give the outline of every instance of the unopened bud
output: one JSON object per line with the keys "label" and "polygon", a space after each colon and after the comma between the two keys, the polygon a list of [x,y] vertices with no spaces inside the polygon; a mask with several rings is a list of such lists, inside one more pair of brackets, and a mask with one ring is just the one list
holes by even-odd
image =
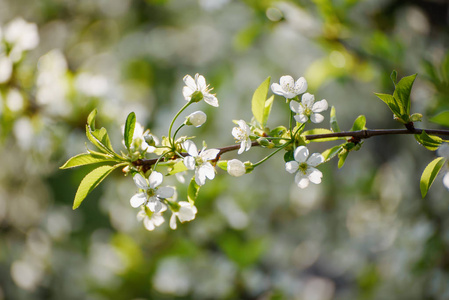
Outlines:
{"label": "unopened bud", "polygon": [[270,143],[267,138],[261,137],[262,138],[258,138],[257,141],[261,146],[268,147]]}
{"label": "unopened bud", "polygon": [[185,124],[188,125],[192,125],[196,127],[199,127],[205,123],[207,119],[207,115],[203,112],[201,111],[198,111],[194,112],[188,116],[186,118]]}
{"label": "unopened bud", "polygon": [[232,159],[227,162],[227,171],[230,175],[235,177],[239,177],[245,174],[246,172],[246,168],[244,163],[237,159]]}
{"label": "unopened bud", "polygon": [[155,146],[156,143],[154,137],[150,134],[145,134],[144,137],[145,142],[150,146]]}

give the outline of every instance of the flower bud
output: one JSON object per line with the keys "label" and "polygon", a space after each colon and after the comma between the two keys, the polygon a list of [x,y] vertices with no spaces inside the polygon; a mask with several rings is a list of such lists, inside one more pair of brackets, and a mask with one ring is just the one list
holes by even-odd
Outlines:
{"label": "flower bud", "polygon": [[196,127],[199,127],[205,123],[207,119],[207,115],[203,112],[201,111],[197,111],[195,112],[194,112],[187,117],[185,123],[187,125],[192,125]]}
{"label": "flower bud", "polygon": [[150,146],[155,146],[156,143],[154,137],[150,134],[145,134],[144,137],[145,142]]}
{"label": "flower bud", "polygon": [[227,162],[227,171],[230,175],[235,177],[239,177],[245,174],[246,172],[246,168],[244,164],[244,163],[237,159],[232,159]]}

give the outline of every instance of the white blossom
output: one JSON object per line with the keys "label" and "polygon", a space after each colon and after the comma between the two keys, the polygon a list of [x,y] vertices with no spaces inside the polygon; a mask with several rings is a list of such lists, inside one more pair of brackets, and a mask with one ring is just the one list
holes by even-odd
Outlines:
{"label": "white blossom", "polygon": [[295,83],[294,79],[291,76],[287,75],[286,76],[282,76],[280,79],[280,84],[274,82],[271,86],[273,93],[283,96],[287,99],[290,99],[295,97],[300,94],[304,93],[307,89],[307,82],[304,77],[300,77]]}
{"label": "white blossom", "polygon": [[200,111],[196,111],[187,116],[186,119],[186,125],[192,125],[196,127],[199,127],[205,123],[207,119],[207,115],[204,112]]}
{"label": "white blossom", "polygon": [[238,154],[239,154],[243,153],[246,149],[247,152],[251,147],[251,141],[250,136],[251,132],[250,128],[243,119],[236,122],[238,123],[239,127],[234,127],[232,130],[232,134],[236,141],[236,142],[240,143],[240,149],[238,150]]}
{"label": "white blossom", "polygon": [[197,73],[194,80],[190,75],[186,75],[183,79],[186,85],[183,88],[182,92],[184,97],[186,101],[190,101],[192,99],[192,95],[196,92],[200,92],[202,95],[205,102],[212,106],[217,107],[219,106],[218,101],[214,94],[209,93],[212,89],[206,83],[205,77]]}
{"label": "white blossom", "polygon": [[143,221],[144,226],[147,230],[151,231],[155,229],[157,227],[164,223],[165,220],[161,213],[165,211],[166,210],[166,206],[165,206],[157,213],[155,213],[148,209],[144,206],[141,206],[141,210],[138,212],[137,217],[138,221]]}
{"label": "white blossom", "polygon": [[300,102],[292,100],[290,103],[290,107],[293,112],[298,113],[294,117],[297,122],[301,123],[305,123],[310,119],[314,123],[319,123],[324,120],[324,116],[318,113],[327,110],[328,104],[325,99],[319,101],[315,103],[314,95],[308,93],[304,93],[302,97],[302,101]]}
{"label": "white blossom", "polygon": [[3,54],[0,54],[0,83],[2,83],[7,82],[10,78],[12,74],[13,68],[13,63],[11,59],[7,56]]}
{"label": "white blossom", "polygon": [[317,169],[315,167],[323,162],[324,162],[324,157],[319,153],[313,153],[309,158],[309,153],[308,149],[304,146],[300,146],[294,150],[294,161],[290,161],[285,164],[286,171],[292,174],[296,172],[295,180],[296,184],[302,189],[308,186],[310,182],[317,184],[321,183],[322,173]]}
{"label": "white blossom", "polygon": [[215,176],[215,169],[209,161],[215,159],[219,152],[219,149],[207,149],[203,148],[199,154],[197,148],[191,140],[186,140],[183,144],[184,149],[188,152],[189,156],[186,156],[183,161],[185,166],[190,170],[195,170],[195,180],[197,184],[201,186],[205,184],[206,178],[212,180]]}
{"label": "white blossom", "polygon": [[10,56],[12,60],[16,62],[21,59],[23,51],[34,49],[38,45],[39,41],[38,29],[36,24],[27,22],[21,18],[16,18],[6,25],[4,31],[4,39],[13,46],[10,52]]}
{"label": "white blossom", "polygon": [[163,175],[157,171],[153,171],[149,176],[148,181],[140,174],[136,174],[133,179],[137,187],[144,191],[134,195],[130,200],[131,206],[135,208],[140,206],[144,204],[153,212],[158,213],[162,211],[166,205],[160,201],[163,199],[169,198],[174,195],[175,191],[172,187],[157,187],[163,182]]}
{"label": "white blossom", "polygon": [[196,214],[197,212],[197,208],[193,205],[188,202],[184,201],[181,201],[177,203],[179,206],[179,210],[175,212],[172,208],[173,212],[173,213],[170,219],[170,228],[174,230],[177,228],[177,224],[176,219],[177,217],[181,223],[183,223],[195,219]]}
{"label": "white blossom", "polygon": [[245,174],[246,174],[246,168],[244,164],[244,163],[237,159],[232,159],[227,162],[227,171],[230,175],[235,177],[239,177]]}

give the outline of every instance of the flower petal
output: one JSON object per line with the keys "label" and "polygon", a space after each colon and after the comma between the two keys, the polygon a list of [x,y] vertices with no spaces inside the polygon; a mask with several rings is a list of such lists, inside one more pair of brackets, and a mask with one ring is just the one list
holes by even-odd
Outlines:
{"label": "flower petal", "polygon": [[218,107],[219,106],[218,99],[212,94],[207,93],[203,93],[203,98],[206,103],[214,107]]}
{"label": "flower petal", "polygon": [[183,79],[183,80],[187,87],[188,87],[192,90],[195,91],[197,88],[195,81],[190,75],[185,75]]}
{"label": "flower petal", "polygon": [[159,226],[164,223],[165,220],[163,216],[159,214],[154,214],[151,219],[151,220],[155,226]]}
{"label": "flower petal", "polygon": [[246,148],[245,143],[245,141],[242,141],[240,145],[240,147],[237,153],[238,154],[240,155],[241,154],[245,151],[245,146]]}
{"label": "flower petal", "polygon": [[304,146],[299,146],[299,147],[295,149],[294,153],[294,157],[297,162],[301,163],[306,162],[308,155],[309,157],[309,153],[308,149]]}
{"label": "flower petal", "polygon": [[443,180],[443,184],[448,190],[449,188],[449,172],[448,172],[444,175]]}
{"label": "flower petal", "polygon": [[206,176],[205,176],[204,172],[200,172],[200,168],[197,168],[195,171],[195,182],[200,186],[204,185],[206,180]]}
{"label": "flower petal", "polygon": [[186,156],[188,157],[184,157],[183,162],[187,169],[192,170],[196,169],[195,168],[196,162],[195,163],[195,158],[191,156]]}
{"label": "flower petal", "polygon": [[310,120],[314,123],[320,123],[324,120],[324,116],[320,114],[315,113],[310,116]]}
{"label": "flower petal", "polygon": [[171,229],[174,230],[177,228],[176,216],[176,212],[175,214],[174,212],[170,218],[169,224]]}
{"label": "flower petal", "polygon": [[134,175],[133,180],[138,188],[146,190],[147,188],[148,190],[148,184],[146,180],[142,175],[138,173],[139,174]]}
{"label": "flower petal", "polygon": [[285,96],[285,93],[281,86],[277,83],[273,83],[271,86],[271,89],[273,93],[278,95]]}
{"label": "flower petal", "polygon": [[194,90],[193,90],[189,87],[188,86],[184,86],[182,90],[182,93],[184,97],[186,100],[190,100],[191,98],[191,96],[194,92]]}
{"label": "flower petal", "polygon": [[309,93],[305,93],[304,95],[303,93],[302,100],[302,104],[305,106],[312,108],[314,101],[314,95],[313,95]]}
{"label": "flower petal", "polygon": [[286,162],[285,167],[287,172],[291,173],[292,174],[298,171],[299,166],[298,162],[294,161],[288,161],[290,162]]}
{"label": "flower petal", "polygon": [[134,208],[136,208],[140,206],[145,203],[146,199],[147,201],[146,194],[144,193],[139,193],[132,196],[132,198],[130,200],[130,205]]}
{"label": "flower petal", "polygon": [[173,196],[175,192],[174,188],[170,187],[166,186],[168,187],[162,187],[158,189],[157,190],[157,196],[160,198],[164,199],[173,197]]}
{"label": "flower petal", "polygon": [[301,94],[305,92],[306,91],[308,86],[307,83],[306,79],[303,77],[301,77],[296,81],[295,86],[295,93],[297,94]]}
{"label": "flower petal", "polygon": [[246,151],[250,150],[252,143],[250,138],[249,137],[246,141]]}
{"label": "flower petal", "polygon": [[183,201],[178,203],[181,205],[179,206],[181,206],[178,212],[178,217],[181,223],[195,219],[195,214],[196,216],[197,211],[196,207],[191,205],[190,203]]}
{"label": "flower petal", "polygon": [[183,142],[183,147],[188,153],[190,155],[194,157],[198,156],[198,150],[195,144],[191,140],[187,140]]}
{"label": "flower petal", "polygon": [[[152,231],[155,229],[155,225],[152,220],[153,219],[151,219],[147,217],[145,218],[144,218],[143,222],[144,226],[147,230]],[[154,218],[154,214],[153,217],[151,218]]]}
{"label": "flower petal", "polygon": [[312,182],[312,183],[317,184],[321,183],[321,179],[323,175],[322,172],[315,168],[311,167],[307,170],[308,179]]}
{"label": "flower petal", "polygon": [[163,206],[161,202],[154,197],[153,196],[147,204],[147,206],[152,212],[157,213],[161,212],[163,208]]}
{"label": "flower petal", "polygon": [[308,158],[307,163],[307,164],[313,167],[314,167],[324,162],[324,157],[319,153],[314,153]]}
{"label": "flower petal", "polygon": [[324,99],[321,100],[316,102],[315,102],[312,107],[312,111],[316,113],[324,111],[328,109],[328,102]]}
{"label": "flower petal", "polygon": [[295,177],[295,181],[298,187],[302,189],[306,188],[309,184],[309,180],[305,175],[300,172],[298,172]]}
{"label": "flower petal", "polygon": [[195,76],[195,80],[198,90],[205,92],[207,87],[205,77],[203,75],[199,75],[198,72]]}
{"label": "flower petal", "polygon": [[149,181],[149,186],[150,188],[154,188],[160,185],[163,181],[163,175],[160,173],[156,171],[153,171],[150,175],[148,179]]}
{"label": "flower petal", "polygon": [[287,92],[288,91],[294,88],[295,82],[294,84],[294,79],[289,75],[285,75],[280,78],[280,84],[283,90]]}
{"label": "flower petal", "polygon": [[200,156],[203,160],[208,161],[206,160],[211,160],[215,159],[220,151],[219,149],[206,149],[208,150],[203,150],[200,154]]}
{"label": "flower petal", "polygon": [[298,114],[300,115],[295,115],[294,117],[297,122],[300,123],[304,123],[308,121],[308,117],[304,114]]}
{"label": "flower petal", "polygon": [[293,100],[290,103],[290,108],[293,112],[297,113],[301,113],[303,112],[303,108],[301,106],[300,102]]}
{"label": "flower petal", "polygon": [[211,180],[214,179],[215,175],[215,168],[208,162],[206,162],[199,168],[198,173],[201,175],[199,176],[204,176]]}

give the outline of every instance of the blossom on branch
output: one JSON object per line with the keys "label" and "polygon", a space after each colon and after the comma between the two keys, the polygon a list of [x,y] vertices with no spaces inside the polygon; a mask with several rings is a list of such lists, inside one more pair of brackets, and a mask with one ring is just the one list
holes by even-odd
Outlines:
{"label": "blossom on branch", "polygon": [[246,174],[246,168],[244,164],[244,163],[237,159],[232,159],[227,162],[227,171],[230,175],[235,177],[239,177],[245,174]]}
{"label": "blossom on branch", "polygon": [[190,170],[195,170],[195,179],[196,183],[200,186],[204,185],[207,178],[211,180],[215,178],[215,169],[209,161],[215,159],[219,152],[219,149],[207,149],[203,148],[199,154],[196,145],[190,140],[188,140],[183,143],[183,148],[187,151],[190,156],[186,156],[183,161],[185,166]]}
{"label": "blossom on branch", "polygon": [[300,146],[294,150],[294,161],[290,161],[285,164],[286,171],[292,174],[296,173],[295,180],[296,184],[302,189],[307,187],[310,182],[317,184],[321,183],[322,172],[315,168],[315,167],[324,162],[324,157],[319,153],[313,153],[309,158],[309,153],[308,149],[304,146]]}
{"label": "blossom on branch", "polygon": [[[174,230],[177,228],[176,218],[178,218],[181,223],[183,223],[195,219],[196,214],[197,212],[197,208],[193,205],[188,202],[184,201],[180,201],[180,202],[171,205],[173,213],[170,219],[170,228]],[[177,206],[176,208],[173,206]]]}
{"label": "blossom on branch", "polygon": [[295,97],[300,94],[304,93],[307,89],[307,82],[305,78],[304,77],[300,77],[295,83],[294,80],[291,76],[287,75],[286,76],[282,76],[280,79],[280,84],[274,82],[271,86],[273,93],[283,96],[287,99],[290,99]]}
{"label": "blossom on branch", "polygon": [[131,198],[130,201],[131,206],[135,208],[140,206],[144,204],[153,212],[158,213],[166,209],[165,204],[160,200],[170,198],[174,195],[175,190],[171,187],[157,187],[163,182],[163,175],[157,171],[153,171],[149,177],[148,181],[140,174],[134,175],[133,179],[135,183],[138,188],[143,190],[143,192],[138,193]]}
{"label": "blossom on branch", "polygon": [[137,215],[138,222],[139,221],[143,221],[143,224],[146,229],[150,231],[154,230],[157,227],[164,223],[165,220],[161,213],[167,210],[165,204],[162,209],[158,212],[160,213],[155,213],[150,210],[145,206],[141,206],[141,209]]}
{"label": "blossom on branch", "polygon": [[250,137],[251,131],[249,126],[248,126],[244,120],[240,120],[236,123],[240,126],[238,127],[234,127],[232,130],[232,134],[236,141],[236,142],[241,144],[239,151],[238,149],[238,154],[239,154],[243,153],[246,149],[247,152],[251,147],[251,141]]}
{"label": "blossom on branch", "polygon": [[186,101],[192,101],[197,102],[203,99],[207,103],[212,106],[219,107],[218,100],[215,95],[210,93],[211,89],[206,83],[205,77],[197,73],[193,79],[190,75],[186,75],[183,79],[186,85],[182,90],[183,95]]}
{"label": "blossom on branch", "polygon": [[187,116],[186,119],[185,124],[188,125],[192,125],[196,127],[199,127],[205,123],[207,119],[207,115],[204,112],[200,111],[196,111]]}
{"label": "blossom on branch", "polygon": [[325,99],[315,102],[314,94],[306,93],[302,97],[302,101],[300,102],[292,100],[290,103],[290,107],[293,112],[298,113],[294,117],[297,122],[301,123],[305,123],[310,119],[314,123],[319,123],[324,120],[324,116],[318,113],[324,111],[328,109],[328,104]]}

